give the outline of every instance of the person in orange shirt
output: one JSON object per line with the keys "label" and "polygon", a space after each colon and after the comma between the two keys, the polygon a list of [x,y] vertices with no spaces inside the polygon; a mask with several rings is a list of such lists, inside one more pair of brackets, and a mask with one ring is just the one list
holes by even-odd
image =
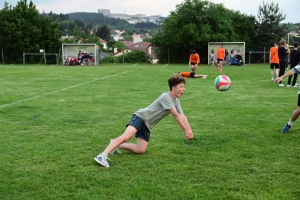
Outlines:
{"label": "person in orange shirt", "polygon": [[206,79],[207,75],[198,74],[200,75],[196,74],[194,73],[196,72],[179,72],[176,74],[173,75],[180,75],[187,78],[199,78]]}
{"label": "person in orange shirt", "polygon": [[276,78],[278,78],[279,72],[279,64],[278,47],[279,43],[277,42],[275,42],[273,47],[270,48],[270,54],[269,58],[271,73],[271,82],[275,81],[274,80],[274,67],[276,71]]}
{"label": "person in orange shirt", "polygon": [[[223,44],[221,43],[219,48],[217,50],[217,58],[216,67],[216,71],[218,71],[222,72],[222,65],[225,55],[225,49],[223,48]],[[217,66],[219,65],[220,67]]]}
{"label": "person in orange shirt", "polygon": [[189,66],[194,73],[196,73],[196,69],[198,68],[198,64],[200,63],[200,58],[199,53],[198,55],[194,49],[193,51],[192,49],[191,54],[189,58]]}

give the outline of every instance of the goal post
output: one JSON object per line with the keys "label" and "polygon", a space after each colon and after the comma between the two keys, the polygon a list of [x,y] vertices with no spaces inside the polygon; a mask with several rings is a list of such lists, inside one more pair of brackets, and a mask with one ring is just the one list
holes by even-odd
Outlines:
{"label": "goal post", "polygon": [[239,49],[242,55],[243,63],[245,63],[245,42],[209,42],[208,45],[208,65],[209,63],[209,56],[212,49],[214,49],[215,53],[217,53],[217,50],[220,46],[220,44],[223,44],[224,49],[227,49],[229,54],[230,54],[231,50],[234,50],[235,54]]}
{"label": "goal post", "polygon": [[288,41],[287,42],[290,48],[293,48],[294,47],[294,43],[296,42],[300,43],[300,35],[292,34],[293,33],[288,33]]}
{"label": "goal post", "polygon": [[23,53],[23,65],[25,65],[25,56],[38,56],[42,55],[42,59],[40,61],[43,59],[44,59],[46,65],[46,57],[44,56],[56,56],[56,66],[58,63],[58,54],[56,53],[48,53],[42,52],[40,53]]}

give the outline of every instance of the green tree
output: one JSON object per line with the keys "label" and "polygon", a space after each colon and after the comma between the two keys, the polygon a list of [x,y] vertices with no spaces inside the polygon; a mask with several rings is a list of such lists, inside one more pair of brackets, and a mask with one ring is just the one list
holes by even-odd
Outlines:
{"label": "green tree", "polygon": [[26,0],[20,0],[15,7],[9,6],[8,7],[8,3],[5,3],[4,7],[0,12],[0,18],[2,23],[2,27],[0,33],[0,46],[4,53],[5,63],[22,63],[23,56],[23,52],[37,53],[41,49],[45,49],[46,52],[52,52],[50,53],[58,52],[61,45],[60,38],[60,34],[58,30],[59,24],[56,22],[52,21],[51,17],[46,17],[40,14],[31,0],[28,4]]}
{"label": "green tree", "polygon": [[257,25],[256,29],[257,33],[256,32],[257,37],[256,41],[258,45],[256,45],[256,48],[260,48],[261,49],[264,47],[270,48],[269,47],[273,46],[274,42],[277,41],[286,36],[289,31],[288,25],[284,24],[280,24],[281,21],[285,20],[286,16],[286,15],[281,12],[280,11],[279,4],[277,3],[272,2],[268,3],[269,2],[264,2],[259,6],[259,10],[257,16]]}
{"label": "green tree", "polygon": [[124,49],[125,47],[124,43],[120,42],[115,42],[117,43],[114,43],[113,47],[117,47],[117,50],[120,51]]}
{"label": "green tree", "polygon": [[[156,32],[152,39],[152,45],[156,46],[156,52],[160,62],[167,63],[170,57],[170,62],[175,63],[180,63],[187,62],[189,54],[192,49],[196,50],[200,55],[202,63],[207,57],[207,46],[208,42],[228,42],[241,41],[240,38],[242,38],[249,41],[254,32],[251,28],[254,30],[253,21],[253,17],[249,17],[225,8],[222,4],[217,4],[211,3],[205,0],[186,0],[176,6],[176,10],[171,12],[171,14],[163,21],[161,29]],[[249,26],[248,32],[241,31],[240,22],[244,26]],[[234,33],[238,31],[244,35],[238,36]],[[238,16],[242,19],[237,20]]]}
{"label": "green tree", "polygon": [[110,31],[108,27],[106,26],[108,25],[103,25],[105,26],[101,26],[100,29],[99,27],[96,33],[96,36],[102,39],[107,41],[111,38],[110,35]]}
{"label": "green tree", "polygon": [[108,41],[107,44],[108,49],[113,49],[114,45],[116,42],[116,41],[112,39]]}

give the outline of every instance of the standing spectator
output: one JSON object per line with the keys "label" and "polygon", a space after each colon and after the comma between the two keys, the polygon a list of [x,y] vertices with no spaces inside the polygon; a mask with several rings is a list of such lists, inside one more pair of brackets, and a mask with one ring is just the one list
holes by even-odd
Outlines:
{"label": "standing spectator", "polygon": [[278,42],[275,42],[273,47],[270,48],[270,55],[269,60],[270,64],[271,76],[271,82],[275,81],[274,80],[274,68],[276,72],[276,78],[278,78],[279,72],[279,65],[278,48]]}
{"label": "standing spectator", "polygon": [[[290,51],[287,44],[286,45],[286,41],[285,39],[281,39],[280,44],[279,48],[278,46],[279,63],[280,64],[279,77],[284,75],[286,66],[287,64],[287,56],[290,52]],[[284,86],[284,85],[280,79],[279,84],[280,87]]]}
{"label": "standing spectator", "polygon": [[[220,46],[217,51],[217,58],[216,67],[216,71],[218,71],[222,72],[222,66],[225,55],[225,51],[223,47],[223,45],[221,42]],[[217,66],[219,65],[220,67]]]}
{"label": "standing spectator", "polygon": [[[297,42],[294,43],[294,48],[290,53],[290,69],[292,69],[297,65],[300,63],[300,52],[298,51],[299,43]],[[298,87],[298,83],[296,86],[296,84],[298,74],[296,73],[295,72],[292,83],[292,87]],[[293,75],[290,75],[288,79],[287,87],[290,87],[291,81]]]}
{"label": "standing spectator", "polygon": [[198,68],[198,64],[200,63],[200,57],[196,52],[195,50],[192,50],[189,58],[189,67],[190,67],[192,71],[196,73],[196,69]]}
{"label": "standing spectator", "polygon": [[[289,121],[288,122],[282,129],[281,132],[285,134],[286,134],[293,125],[293,123],[297,120],[300,115],[300,90],[298,90],[298,97],[297,108],[293,111]],[[295,73],[300,74],[300,63],[283,75],[275,79],[275,82],[282,82],[282,79],[289,76],[293,75]]]}
{"label": "standing spectator", "polygon": [[212,65],[214,65],[216,61],[216,59],[214,49],[212,49],[209,55],[209,61],[212,61]]}

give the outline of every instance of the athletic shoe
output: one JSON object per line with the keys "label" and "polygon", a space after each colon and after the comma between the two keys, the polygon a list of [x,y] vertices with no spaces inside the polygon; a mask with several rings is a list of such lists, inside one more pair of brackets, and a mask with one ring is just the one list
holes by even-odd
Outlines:
{"label": "athletic shoe", "polygon": [[296,82],[295,86],[299,86],[298,82],[297,84]]}
{"label": "athletic shoe", "polygon": [[102,153],[100,154],[94,158],[95,161],[101,165],[105,167],[109,168],[109,163],[108,165],[107,159],[110,160],[105,153]]}
{"label": "athletic shoe", "polygon": [[291,127],[291,126],[287,124],[282,128],[281,132],[285,134],[288,132]]}
{"label": "athletic shoe", "polygon": [[207,77],[207,75],[203,75],[202,78],[202,79],[206,79]]}
{"label": "athletic shoe", "polygon": [[278,85],[282,87],[285,85],[281,83],[281,84]]}
{"label": "athletic shoe", "polygon": [[[112,155],[115,153],[116,150],[118,153],[123,153],[120,151],[120,147],[118,145],[118,147],[109,153]],[[112,143],[113,139],[112,140],[111,138],[110,143]]]}
{"label": "athletic shoe", "polygon": [[[287,87],[291,87],[291,85],[287,84]],[[294,87],[294,86],[293,85],[293,87]]]}
{"label": "athletic shoe", "polygon": [[295,85],[293,86],[292,87],[298,88],[300,86]]}
{"label": "athletic shoe", "polygon": [[275,81],[274,80],[274,78],[271,78],[271,82]]}

